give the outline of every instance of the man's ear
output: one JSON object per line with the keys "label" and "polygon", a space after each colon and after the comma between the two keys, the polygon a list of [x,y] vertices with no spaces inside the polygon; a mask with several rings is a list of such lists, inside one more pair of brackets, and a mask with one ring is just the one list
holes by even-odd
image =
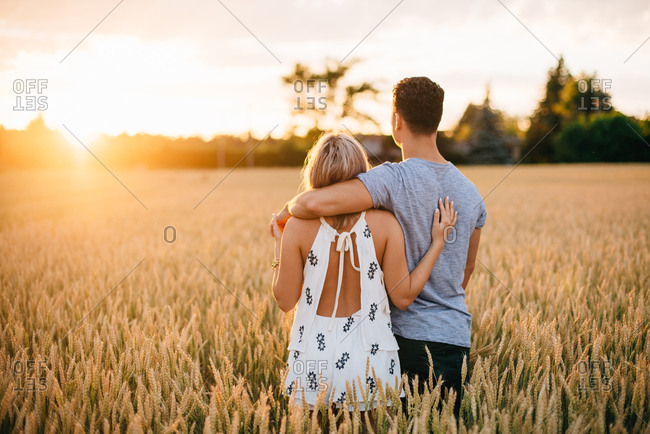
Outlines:
{"label": "man's ear", "polygon": [[403,118],[398,114],[400,113],[396,112],[394,113],[395,119],[395,128],[394,126],[395,131],[398,131],[402,129],[403,127]]}

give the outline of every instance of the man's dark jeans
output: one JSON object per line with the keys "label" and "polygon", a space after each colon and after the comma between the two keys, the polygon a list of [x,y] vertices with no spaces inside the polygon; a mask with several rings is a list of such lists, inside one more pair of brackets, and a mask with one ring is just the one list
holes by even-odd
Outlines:
{"label": "man's dark jeans", "polygon": [[425,384],[429,377],[429,361],[425,347],[429,349],[433,363],[433,374],[434,387],[436,383],[436,379],[442,376],[443,384],[443,394],[441,398],[445,399],[446,395],[445,388],[454,388],[456,395],[456,401],[454,407],[454,413],[458,421],[462,390],[462,371],[463,357],[467,358],[468,364],[470,348],[443,343],[414,340],[395,335],[399,348],[399,357],[402,373],[407,375],[410,383],[417,374],[419,378],[419,393],[423,393]]}

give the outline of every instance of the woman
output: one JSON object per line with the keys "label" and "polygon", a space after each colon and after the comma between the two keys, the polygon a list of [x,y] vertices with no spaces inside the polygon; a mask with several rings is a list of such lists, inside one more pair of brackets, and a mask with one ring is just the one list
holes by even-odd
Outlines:
{"label": "woman", "polygon": [[[302,398],[313,407],[322,392],[326,403],[363,401],[362,396],[373,392],[380,381],[397,389],[401,375],[397,352],[398,346],[392,332],[388,297],[397,308],[405,309],[423,288],[444,246],[444,231],[456,223],[456,213],[447,198],[443,204],[441,198],[433,220],[431,245],[419,264],[410,274],[406,262],[403,232],[396,218],[387,211],[370,210],[355,214],[335,216],[313,220],[290,219],[282,231],[273,215],[272,227],[276,248],[276,258],[272,265],[274,269],[273,292],[279,307],[287,313],[298,304],[290,337],[286,391],[288,395],[295,394],[295,403],[302,404]],[[309,152],[303,172],[303,183],[306,189],[313,189],[348,180],[369,169],[367,155],[359,143],[346,134],[324,134]],[[361,411],[365,410],[365,402],[360,402]]]}

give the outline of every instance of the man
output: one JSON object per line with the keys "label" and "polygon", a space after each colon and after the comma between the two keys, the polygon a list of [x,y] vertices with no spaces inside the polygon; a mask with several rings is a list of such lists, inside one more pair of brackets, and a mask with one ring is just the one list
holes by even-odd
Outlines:
{"label": "man", "polygon": [[456,390],[455,414],[458,419],[462,388],[461,374],[463,363],[468,361],[471,342],[470,335],[472,317],[465,303],[465,290],[475,265],[481,230],[486,218],[485,206],[477,189],[454,165],[443,158],[436,145],[437,131],[442,114],[444,90],[425,76],[402,79],[394,88],[391,124],[394,141],[401,148],[403,161],[399,163],[385,163],[349,181],[305,192],[292,199],[278,216],[280,223],[286,222],[291,215],[306,219],[357,212],[373,207],[386,209],[394,213],[401,225],[405,238],[406,254],[409,270],[413,270],[426,251],[431,241],[431,226],[439,198],[449,197],[458,213],[458,220],[424,288],[411,305],[403,311],[395,308],[391,309],[393,329],[400,348],[399,355],[401,367],[410,379],[418,375],[421,393],[429,374],[428,348],[433,362],[434,382],[443,377],[444,386]]}

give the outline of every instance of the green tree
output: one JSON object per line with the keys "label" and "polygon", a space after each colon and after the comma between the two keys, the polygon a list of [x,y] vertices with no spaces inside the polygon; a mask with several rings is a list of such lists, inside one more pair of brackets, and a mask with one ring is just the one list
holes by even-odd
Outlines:
{"label": "green tree", "polygon": [[562,102],[562,93],[565,86],[571,76],[565,65],[563,57],[560,57],[557,66],[548,72],[548,79],[546,85],[545,95],[538,105],[530,119],[530,126],[526,133],[524,143],[523,155],[528,154],[525,162],[550,162],[554,161],[553,150],[553,138],[559,131],[562,127],[563,121],[563,117],[561,112]]}
{"label": "green tree", "polygon": [[455,148],[462,154],[462,161],[469,164],[506,164],[512,162],[512,150],[517,144],[516,136],[507,132],[504,113],[491,107],[488,88],[483,105],[469,104],[454,131]]}
{"label": "green tree", "polygon": [[308,66],[299,63],[295,64],[294,69],[290,74],[282,77],[282,82],[291,89],[292,116],[294,117],[294,123],[291,134],[298,128],[308,129],[307,137],[318,134],[327,129],[335,126],[340,128],[340,124],[346,121],[354,120],[352,124],[378,130],[380,125],[373,117],[357,109],[356,104],[360,98],[368,98],[375,100],[379,90],[375,88],[373,84],[366,82],[359,84],[347,84],[344,88],[346,73],[360,61],[354,60],[343,65],[330,59],[326,63],[323,72],[312,71]]}
{"label": "green tree", "polygon": [[612,104],[611,95],[608,91],[611,86],[611,80],[598,78],[596,73],[589,75],[582,72],[578,77],[569,76],[561,93],[561,99],[556,108],[558,113],[564,123],[575,121],[581,118],[588,118],[594,115],[601,114],[614,114],[615,110]]}
{"label": "green tree", "polygon": [[556,157],[558,161],[567,162],[613,162],[650,161],[650,147],[644,141],[642,123],[632,117],[625,116],[621,113],[616,113],[612,115],[595,115],[581,118],[573,122],[568,123],[556,137],[553,144]]}

